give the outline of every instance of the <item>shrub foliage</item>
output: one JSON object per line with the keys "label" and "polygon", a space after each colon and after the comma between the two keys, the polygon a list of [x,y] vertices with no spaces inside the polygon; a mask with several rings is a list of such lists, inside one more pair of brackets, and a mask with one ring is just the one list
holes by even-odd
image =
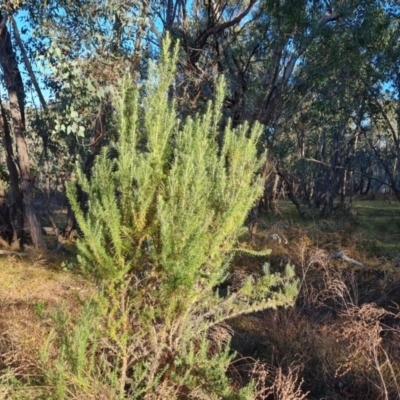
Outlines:
{"label": "shrub foliage", "polygon": [[[75,396],[91,388],[93,394],[100,390],[110,398],[156,399],[189,398],[196,399],[251,398],[252,386],[233,392],[225,373],[233,356],[229,350],[229,340],[213,344],[208,332],[223,321],[241,314],[291,303],[296,293],[296,284],[291,267],[287,269],[284,277],[266,272],[258,279],[248,278],[241,289],[234,292],[217,290],[226,277],[230,261],[249,209],[261,193],[262,185],[257,173],[260,167],[256,146],[262,127],[256,124],[251,129],[246,123],[235,129],[223,117],[222,109],[225,86],[223,79],[218,79],[215,100],[210,102],[204,115],[182,121],[169,94],[174,89],[177,48],[170,53],[170,40],[166,38],[159,64],[150,67],[148,80],[143,84],[134,83],[129,78],[122,81],[119,99],[114,100],[119,120],[119,142],[99,154],[89,180],[78,168],[78,183],[87,196],[87,211],[80,210],[75,184],[68,185],[68,195],[81,230],[78,246],[80,266],[84,273],[91,275],[103,289],[97,304],[103,323],[91,317],[92,325],[85,319],[85,338],[84,344],[100,361],[96,364],[82,352],[82,346],[73,344],[79,352],[64,351],[62,374],[57,375],[57,383],[67,398],[70,392]],[[76,375],[74,365],[79,365],[79,380]],[[73,364],[66,356],[74,353]]]}

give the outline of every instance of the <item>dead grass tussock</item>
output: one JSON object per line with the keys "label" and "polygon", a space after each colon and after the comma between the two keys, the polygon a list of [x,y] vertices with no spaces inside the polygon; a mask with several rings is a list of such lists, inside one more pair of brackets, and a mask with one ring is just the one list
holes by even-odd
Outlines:
{"label": "dead grass tussock", "polygon": [[[241,364],[239,370],[245,371],[248,380],[253,380],[255,391],[253,399],[258,400],[306,400],[309,393],[303,391],[302,387],[305,381],[299,377],[301,370],[300,366],[292,365],[285,369],[286,373],[282,368],[276,368],[271,365],[250,359],[245,360],[241,360]],[[237,376],[241,374],[238,372]]]}
{"label": "dead grass tussock", "polygon": [[[311,392],[312,396],[306,398],[321,399],[329,393],[339,397],[329,397],[340,399],[360,399],[360,393],[370,393],[369,387],[380,383],[376,379],[374,384],[365,384],[374,377],[362,373],[356,368],[360,364],[351,364],[351,368],[344,374],[337,374],[339,370],[348,364],[350,351],[348,338],[343,337],[342,330],[343,319],[335,317],[333,312],[325,311],[324,313],[307,315],[299,309],[290,309],[288,310],[269,310],[256,318],[253,318],[252,327],[252,332],[257,332],[259,336],[254,338],[251,351],[260,359],[275,368],[287,371],[294,362],[303,367],[298,372],[298,376],[304,380],[302,387],[306,390]],[[243,338],[249,338],[248,333],[242,332]],[[360,340],[364,336],[360,331]],[[258,339],[258,346],[255,340]],[[246,325],[242,321],[242,326]]]}
{"label": "dead grass tussock", "polygon": [[[386,400],[400,398],[400,372],[398,343],[400,339],[399,313],[395,314],[373,304],[365,304],[360,307],[355,306],[350,308],[341,314],[342,323],[337,335],[340,341],[347,343],[348,354],[346,360],[338,369],[336,375],[345,378],[350,376],[353,381],[353,387],[364,386],[374,398]],[[384,320],[389,321],[387,325]]]}

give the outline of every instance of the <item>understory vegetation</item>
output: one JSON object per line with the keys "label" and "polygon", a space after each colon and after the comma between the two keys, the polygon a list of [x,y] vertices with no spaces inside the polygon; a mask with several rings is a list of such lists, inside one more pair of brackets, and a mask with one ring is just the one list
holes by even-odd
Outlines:
{"label": "understory vegetation", "polygon": [[[209,378],[217,369],[211,365],[223,345],[230,343],[231,352],[217,358],[227,357],[220,373],[226,372],[229,384],[236,393],[253,379],[253,393],[244,398],[271,399],[396,399],[399,395],[400,356],[398,349],[400,326],[398,305],[400,276],[398,271],[399,229],[380,230],[390,221],[400,221],[400,205],[384,199],[355,201],[353,215],[342,218],[301,220],[291,202],[281,200],[277,205],[277,214],[262,218],[255,242],[246,233],[240,237],[241,246],[256,249],[272,249],[271,255],[255,256],[244,252],[236,255],[231,263],[224,287],[230,286],[234,292],[250,276],[260,277],[263,265],[268,262],[270,271],[281,271],[287,263],[293,265],[300,280],[297,299],[293,307],[266,310],[230,319],[209,332],[208,338],[211,352]],[[76,346],[86,340],[93,344],[93,333],[100,329],[103,335],[109,329],[99,321],[99,303],[94,302],[98,292],[96,285],[72,271],[77,263],[73,250],[62,255],[47,256],[31,255],[29,260],[15,255],[1,260],[0,325],[2,332],[0,344],[2,373],[0,388],[1,397],[13,399],[35,399],[57,398],[54,391],[57,385],[64,384],[66,398],[113,399],[100,368],[108,365],[89,367],[91,359]],[[339,249],[366,266],[362,269],[339,259],[328,257]],[[116,350],[114,345],[103,346],[107,336],[99,337],[98,349],[105,349],[110,357]],[[62,344],[74,346],[61,355]],[[74,368],[83,368],[80,377],[75,375]]]}

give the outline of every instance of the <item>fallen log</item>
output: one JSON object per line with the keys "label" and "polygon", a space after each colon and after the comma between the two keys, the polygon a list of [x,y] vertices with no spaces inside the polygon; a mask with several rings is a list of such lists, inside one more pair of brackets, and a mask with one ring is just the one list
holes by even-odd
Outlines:
{"label": "fallen log", "polygon": [[335,258],[340,259],[345,262],[347,262],[357,266],[361,268],[365,268],[367,267],[363,264],[347,256],[343,250],[339,250],[329,255],[328,258],[329,259]]}

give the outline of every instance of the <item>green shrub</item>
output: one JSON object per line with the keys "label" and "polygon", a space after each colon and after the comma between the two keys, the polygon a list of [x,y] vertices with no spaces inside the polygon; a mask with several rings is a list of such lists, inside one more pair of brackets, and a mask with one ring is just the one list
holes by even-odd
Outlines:
{"label": "green shrub", "polygon": [[[64,338],[62,373],[66,380],[60,387],[65,397],[78,397],[92,389],[92,394],[101,388],[110,398],[155,399],[191,398],[195,399],[250,398],[251,386],[235,394],[225,373],[233,356],[229,350],[229,341],[214,344],[209,335],[210,328],[232,317],[270,307],[289,305],[295,296],[297,283],[293,278],[293,270],[289,268],[285,277],[266,273],[258,282],[250,277],[239,291],[222,295],[217,289],[226,277],[228,266],[249,209],[261,193],[262,183],[257,173],[261,164],[255,148],[262,129],[257,123],[251,128],[246,124],[235,129],[221,118],[225,86],[223,78],[217,82],[216,96],[204,115],[182,121],[169,94],[173,91],[177,50],[169,53],[170,41],[167,37],[164,43],[160,62],[151,66],[147,82],[142,86],[124,78],[119,97],[115,102],[119,117],[119,142],[112,148],[106,148],[96,160],[90,180],[78,169],[78,183],[87,195],[87,212],[83,212],[78,204],[75,184],[68,185],[68,195],[81,230],[81,236],[77,243],[80,266],[83,272],[93,277],[103,289],[99,302],[103,322],[76,328],[80,333],[72,337],[79,341],[82,336],[88,354],[94,342],[99,363],[82,363],[82,346]],[[216,137],[224,139],[219,145]],[[74,351],[66,351],[69,345]]]}

